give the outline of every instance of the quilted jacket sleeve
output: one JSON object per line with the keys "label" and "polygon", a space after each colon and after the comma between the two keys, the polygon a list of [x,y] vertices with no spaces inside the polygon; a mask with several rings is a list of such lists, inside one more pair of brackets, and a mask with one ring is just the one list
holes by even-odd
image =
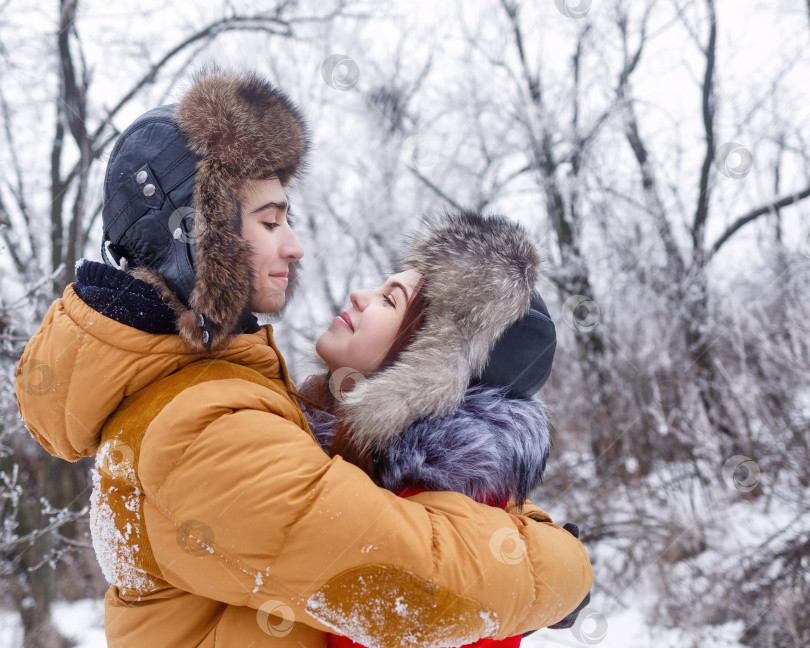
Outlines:
{"label": "quilted jacket sleeve", "polygon": [[[292,622],[338,631],[367,646],[460,645],[488,636],[503,638],[555,623],[574,609],[591,587],[592,573],[587,553],[577,539],[554,524],[535,506],[527,510],[535,519],[482,505],[454,492],[428,492],[404,499],[376,486],[363,471],[339,458],[329,459],[306,432],[276,413],[271,390],[236,379],[203,383],[181,393],[151,422],[141,448],[140,476],[145,492],[144,519],[155,557],[166,579],[176,586],[209,598],[256,609],[287,609]],[[187,551],[188,534],[205,543],[206,551]]]}

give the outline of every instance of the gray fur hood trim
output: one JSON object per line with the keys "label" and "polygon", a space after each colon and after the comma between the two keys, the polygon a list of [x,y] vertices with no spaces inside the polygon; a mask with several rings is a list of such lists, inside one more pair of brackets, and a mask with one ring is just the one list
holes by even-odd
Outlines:
{"label": "gray fur hood trim", "polygon": [[[479,501],[493,503],[503,502],[511,498],[520,504],[541,482],[551,446],[550,423],[545,405],[537,400],[504,398],[501,390],[478,386],[468,389],[461,406],[451,414],[417,422],[407,428],[383,451],[374,456],[375,478],[381,486],[396,493],[404,488],[415,487],[433,491],[444,490],[459,492]],[[335,417],[322,411],[315,411],[310,408],[304,411],[311,429],[322,448],[328,452],[335,432]]]}
{"label": "gray fur hood trim", "polygon": [[458,211],[424,219],[422,226],[400,268],[416,267],[425,277],[423,287],[427,300],[424,325],[395,364],[375,374],[364,383],[362,395],[342,405],[343,416],[351,431],[352,443],[360,450],[377,452],[391,444],[400,432],[416,420],[449,414],[459,407],[471,380],[479,376],[494,345],[507,328],[528,310],[533,287],[539,278],[541,254],[523,227],[500,216],[486,216],[470,211]]}

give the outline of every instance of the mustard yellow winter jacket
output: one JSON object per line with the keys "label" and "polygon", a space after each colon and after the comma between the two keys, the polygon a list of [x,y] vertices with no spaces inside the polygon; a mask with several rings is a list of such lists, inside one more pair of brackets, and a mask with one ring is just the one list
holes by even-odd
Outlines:
{"label": "mustard yellow winter jacket", "polygon": [[177,335],[152,335],[112,320],[89,307],[70,286],[52,306],[22,355],[14,383],[24,424],[48,452],[71,461],[96,454],[96,470],[91,521],[97,556],[111,586],[105,599],[107,643],[116,648],[176,648],[180,646],[325,646],[327,631],[333,630],[368,646],[458,646],[485,637],[503,638],[555,623],[577,607],[593,584],[590,561],[581,543],[529,503],[522,516],[481,504],[454,492],[427,492],[405,499],[378,487],[359,468],[321,452],[289,392],[291,384],[269,327],[237,337],[227,351],[205,355],[187,350]]}

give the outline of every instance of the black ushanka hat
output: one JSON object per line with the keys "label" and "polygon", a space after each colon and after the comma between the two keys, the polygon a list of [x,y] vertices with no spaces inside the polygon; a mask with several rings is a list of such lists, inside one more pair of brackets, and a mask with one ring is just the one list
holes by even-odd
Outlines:
{"label": "black ushanka hat", "polygon": [[[105,176],[102,255],[106,263],[119,266],[125,258],[134,275],[156,286],[175,311],[178,332],[190,348],[202,350],[226,344],[248,312],[251,293],[250,248],[241,235],[241,219],[237,197],[244,181],[275,176],[286,186],[302,169],[310,145],[308,131],[301,113],[285,94],[255,74],[210,70],[199,73],[179,103],[149,110],[124,131],[112,151]],[[287,296],[294,290],[296,264],[291,264]]]}

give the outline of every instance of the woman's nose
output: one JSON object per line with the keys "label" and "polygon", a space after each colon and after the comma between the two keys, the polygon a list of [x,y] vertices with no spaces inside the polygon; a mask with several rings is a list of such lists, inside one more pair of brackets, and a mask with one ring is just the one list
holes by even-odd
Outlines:
{"label": "woman's nose", "polygon": [[355,290],[350,295],[350,300],[355,309],[359,311],[363,311],[365,307],[368,303],[368,299],[367,290]]}

